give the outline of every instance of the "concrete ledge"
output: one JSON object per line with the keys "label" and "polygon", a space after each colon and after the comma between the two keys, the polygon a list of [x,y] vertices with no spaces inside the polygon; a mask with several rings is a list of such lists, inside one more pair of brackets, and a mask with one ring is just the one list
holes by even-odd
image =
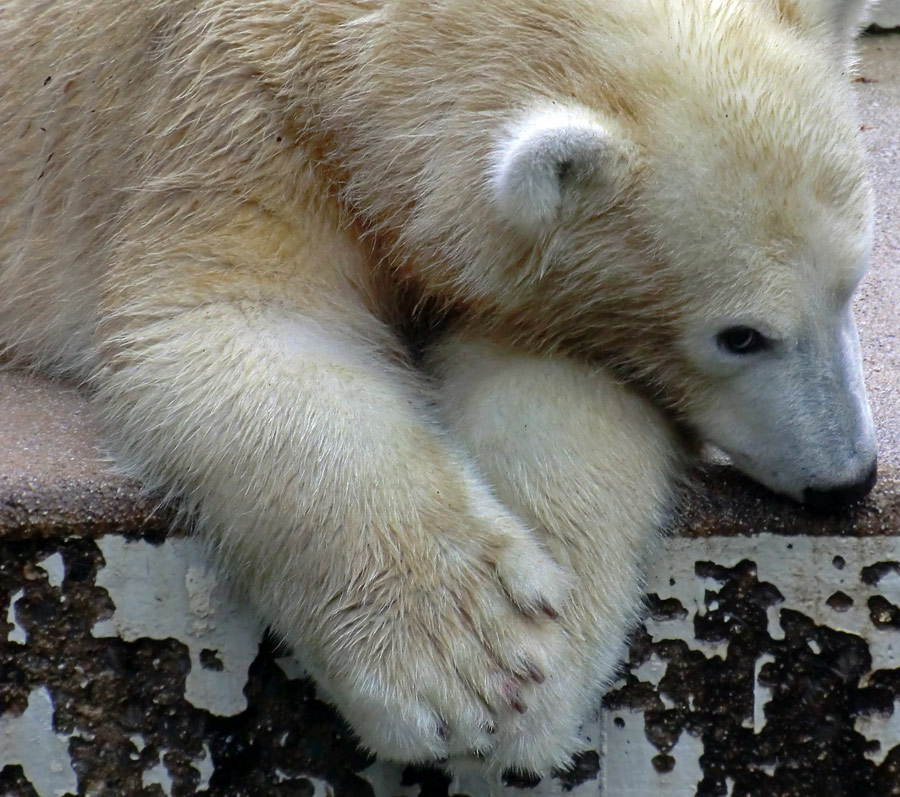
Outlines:
{"label": "concrete ledge", "polygon": [[171,526],[171,516],[158,508],[158,502],[142,494],[140,485],[116,474],[100,448],[101,437],[88,400],[74,388],[51,382],[44,377],[9,370],[0,375],[0,540],[80,535],[97,536],[110,532],[126,530],[162,534]]}
{"label": "concrete ledge", "polygon": [[356,749],[347,730],[293,663],[217,581],[196,541],[166,533],[170,519],[133,483],[118,477],[103,454],[90,405],[76,390],[16,371],[0,373],[0,609],[8,607],[0,645],[0,793],[12,797],[63,795],[373,795],[377,797],[596,794],[602,786],[609,797],[741,795],[855,797],[859,795],[900,795],[900,308],[900,179],[896,133],[900,128],[900,36],[866,36],[859,100],[879,201],[873,272],[860,291],[859,314],[871,396],[881,441],[881,480],[870,498],[839,516],[816,515],[762,490],[727,468],[711,466],[698,477],[674,535],[665,543],[648,576],[648,617],[635,636],[628,660],[597,721],[583,731],[590,744],[573,771],[537,784],[510,777],[490,780],[376,763]]}
{"label": "concrete ledge", "polygon": [[[100,431],[88,399],[77,390],[37,375],[8,370],[0,376],[0,540],[68,536],[98,537],[108,533],[126,532],[146,537],[165,536],[173,518],[152,496],[144,495],[139,484],[121,477],[103,454]],[[899,414],[898,390],[890,390],[890,380],[900,374],[900,365],[869,372],[870,390],[879,400],[880,479],[871,497],[842,513],[824,514],[807,510],[790,500],[773,495],[728,466],[711,465],[696,475],[685,497],[676,534],[690,537],[771,533],[818,535],[851,533],[857,536],[900,533],[900,469],[894,441]],[[889,362],[894,335],[872,335],[871,318],[878,310],[866,307],[866,361],[877,363],[883,355]]]}

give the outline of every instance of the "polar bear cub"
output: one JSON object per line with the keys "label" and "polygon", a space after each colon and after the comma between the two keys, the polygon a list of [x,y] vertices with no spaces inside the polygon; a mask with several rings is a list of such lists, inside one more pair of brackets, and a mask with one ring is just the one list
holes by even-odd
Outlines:
{"label": "polar bear cub", "polygon": [[274,0],[157,0],[9,0],[0,26],[0,346],[15,362],[84,380],[92,389],[123,468],[181,505],[250,604],[290,643],[369,749],[404,762],[480,755],[490,767],[542,772],[567,764],[579,745],[578,730],[609,683],[639,603],[641,565],[673,505],[674,488],[690,458],[688,440],[704,439],[726,450],[742,470],[773,489],[822,506],[865,495],[875,479],[875,448],[850,300],[869,258],[873,212],[845,66],[863,3],[832,0]]}

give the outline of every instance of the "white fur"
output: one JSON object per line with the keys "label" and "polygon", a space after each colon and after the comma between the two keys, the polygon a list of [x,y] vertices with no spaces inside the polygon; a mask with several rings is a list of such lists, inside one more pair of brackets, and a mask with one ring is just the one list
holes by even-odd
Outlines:
{"label": "white fur", "polygon": [[498,149],[492,183],[499,208],[509,222],[527,233],[544,230],[559,218],[564,203],[566,186],[581,190],[577,184],[590,176],[599,176],[608,195],[604,197],[597,191],[594,195],[595,201],[611,201],[618,193],[618,182],[624,171],[619,162],[624,155],[621,145],[607,126],[600,122],[597,115],[584,108],[567,106],[551,106],[527,112],[518,120]]}
{"label": "white fur", "polygon": [[795,345],[783,347],[784,351],[745,358],[752,361],[735,365],[723,374],[716,397],[697,410],[697,423],[705,429],[707,438],[728,453],[742,470],[772,489],[801,501],[806,489],[823,491],[864,482],[876,460],[876,445],[874,428],[862,378],[862,364],[854,319],[849,308],[831,323],[802,331],[803,336]]}
{"label": "white fur", "polygon": [[[0,30],[0,353],[52,372],[73,374],[92,387],[122,468],[180,503],[246,599],[293,647],[369,749],[408,762],[483,754],[487,766],[544,772],[571,760],[579,726],[608,682],[638,603],[640,564],[663,522],[684,459],[668,413],[727,448],[759,479],[787,492],[854,479],[869,436],[848,300],[867,258],[872,210],[846,78],[836,66],[850,50],[838,37],[858,5],[811,7],[812,0],[299,0],[248,3],[244,0],[5,0]],[[713,344],[723,324],[757,324],[779,341],[778,351],[753,363],[723,360]],[[442,342],[426,338],[430,376],[414,365],[395,328],[436,306],[457,323]]]}
{"label": "white fur", "polygon": [[534,695],[536,709],[501,728],[495,741],[499,759],[530,761],[540,748],[575,749],[574,729],[591,717],[604,690],[610,685],[637,610],[643,564],[658,540],[648,529],[661,529],[672,506],[671,483],[679,465],[678,449],[670,425],[654,407],[602,372],[565,359],[532,356],[464,336],[449,339],[435,352],[432,364],[440,376],[440,406],[450,429],[463,441],[503,502],[535,527],[548,551],[576,575],[570,606],[561,620],[567,639],[567,670]]}

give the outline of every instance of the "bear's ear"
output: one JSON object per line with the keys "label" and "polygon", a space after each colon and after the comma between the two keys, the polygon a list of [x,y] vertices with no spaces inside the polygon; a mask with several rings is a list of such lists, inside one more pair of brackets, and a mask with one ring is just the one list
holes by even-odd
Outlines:
{"label": "bear's ear", "polygon": [[538,231],[552,225],[559,217],[569,194],[577,191],[590,180],[595,180],[604,194],[596,197],[596,204],[601,206],[612,202],[618,194],[628,170],[630,147],[623,137],[613,132],[612,127],[586,108],[551,106],[527,112],[513,124],[495,152],[491,183],[495,201],[508,222],[523,231]]}

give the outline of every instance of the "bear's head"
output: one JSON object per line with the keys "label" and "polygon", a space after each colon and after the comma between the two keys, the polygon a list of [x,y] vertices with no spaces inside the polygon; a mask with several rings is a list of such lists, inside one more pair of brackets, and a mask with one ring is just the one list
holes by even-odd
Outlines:
{"label": "bear's head", "polygon": [[710,9],[674,15],[670,25],[644,32],[640,47],[604,54],[607,80],[594,91],[583,90],[571,101],[536,101],[517,115],[495,147],[489,181],[495,205],[530,253],[519,267],[521,318],[533,317],[536,302],[557,322],[556,336],[565,345],[605,360],[648,388],[706,440],[724,450],[743,471],[774,490],[814,504],[835,505],[867,493],[875,479],[875,436],[863,384],[860,348],[851,304],[870,257],[873,210],[846,66],[850,35],[862,4],[804,0],[758,0],[754,2],[710,3]]}

